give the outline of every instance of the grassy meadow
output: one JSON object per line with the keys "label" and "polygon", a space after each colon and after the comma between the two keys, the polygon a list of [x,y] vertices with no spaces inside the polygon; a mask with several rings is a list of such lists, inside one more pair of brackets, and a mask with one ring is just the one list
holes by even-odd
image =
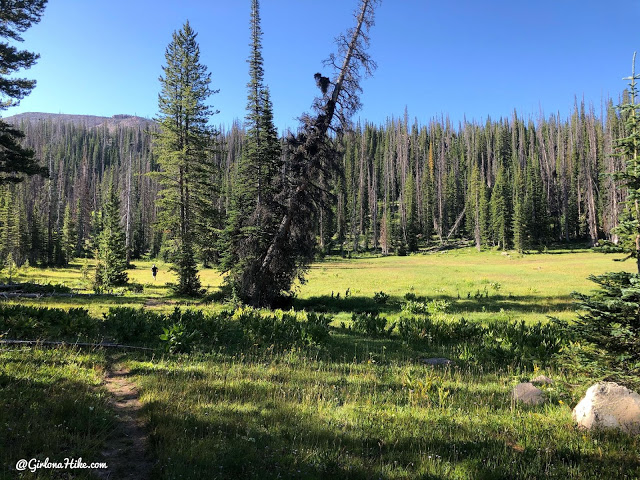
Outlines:
{"label": "grassy meadow", "polygon": [[[556,250],[548,253],[524,255],[513,252],[486,251],[478,253],[473,247],[424,255],[347,258],[332,257],[312,265],[307,274],[305,284],[295,286],[296,298],[293,303],[294,308],[329,312],[336,315],[336,323],[349,319],[352,311],[366,311],[376,308],[373,298],[376,292],[384,292],[391,297],[382,311],[392,319],[396,318],[405,295],[409,293],[428,299],[441,299],[451,302],[451,317],[485,322],[497,319],[524,320],[528,322],[545,321],[549,315],[570,321],[575,312],[570,294],[574,291],[587,292],[593,289],[593,284],[586,278],[591,274],[600,274],[608,271],[633,270],[631,262],[613,262],[613,256],[594,253],[589,250]],[[175,275],[165,262],[135,261],[134,267],[128,271],[130,282],[144,286],[142,294],[115,288],[120,295],[61,297],[34,300],[21,298],[19,303],[52,306],[63,308],[83,307],[98,316],[112,306],[126,306],[165,310],[176,305],[184,305],[216,310],[220,307],[213,302],[173,297],[167,284],[175,281]],[[66,285],[81,294],[91,295],[92,261],[79,260],[67,268],[50,269],[22,268],[15,280]],[[211,293],[224,281],[216,269],[205,269],[200,272],[201,284]],[[155,263],[160,270],[155,282],[151,274],[151,266]]]}
{"label": "grassy meadow", "polygon": [[[531,255],[462,249],[427,255],[396,257],[331,258],[310,267],[306,284],[297,286],[293,308],[325,312],[333,317],[328,338],[318,343],[285,345],[253,338],[244,343],[234,343],[228,333],[210,340],[210,349],[173,354],[153,344],[151,351],[113,352],[95,349],[2,346],[0,356],[0,478],[91,478],[91,471],[68,477],[46,471],[17,473],[11,468],[19,458],[81,456],[88,462],[100,461],[101,452],[113,439],[119,419],[109,407],[102,379],[110,361],[125,367],[140,393],[141,412],[149,437],[154,479],[323,478],[378,479],[525,479],[544,478],[607,479],[640,478],[640,438],[617,433],[580,431],[571,422],[571,410],[595,379],[553,360],[545,348],[513,349],[491,325],[524,321],[515,331],[526,336],[550,315],[569,320],[575,316],[570,292],[592,290],[587,275],[632,268],[633,264],[612,262],[612,257],[583,250],[561,250]],[[47,306],[61,309],[85,308],[99,324],[111,307],[128,307],[169,314],[177,306],[224,317],[229,306],[207,298],[200,300],[172,297],[166,283],[173,278],[163,263],[155,283],[150,275],[151,262],[139,262],[129,271],[130,281],[143,285],[142,292],[119,291],[117,295],[54,297],[2,301],[1,305]],[[390,334],[371,334],[351,328],[352,313],[377,311],[391,324],[403,318],[406,294],[421,301],[444,300],[448,305],[436,314],[441,324],[428,335],[409,341],[395,330]],[[83,293],[90,293],[82,262],[61,270],[22,269],[18,281],[63,283]],[[533,408],[513,402],[510,392],[514,385],[543,373],[556,381],[546,388],[547,402]],[[201,271],[202,284],[213,291],[223,280],[215,270]],[[456,362],[443,368],[425,365],[422,358],[445,356]],[[382,302],[373,299],[378,291],[390,296]],[[240,322],[236,313],[224,326]],[[465,327],[446,330],[446,323]],[[521,350],[528,358],[516,358]]]}

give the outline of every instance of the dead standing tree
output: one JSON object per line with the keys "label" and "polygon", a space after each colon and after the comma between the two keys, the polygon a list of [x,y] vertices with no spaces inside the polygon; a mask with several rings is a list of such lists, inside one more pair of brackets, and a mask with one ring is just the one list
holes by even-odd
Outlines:
{"label": "dead standing tree", "polygon": [[[355,13],[356,26],[337,38],[338,54],[332,54],[324,64],[331,67],[335,73],[334,80],[328,80],[320,75],[315,76],[322,93],[314,102],[315,115],[303,115],[300,131],[287,139],[287,151],[289,160],[284,177],[285,185],[278,200],[284,207],[284,214],[277,230],[264,255],[255,281],[261,288],[252,289],[258,294],[250,301],[256,305],[271,305],[281,292],[288,291],[296,278],[303,279],[303,275],[313,258],[315,242],[315,220],[322,204],[328,197],[327,182],[339,172],[337,139],[348,124],[349,119],[361,106],[359,95],[361,91],[360,82],[363,75],[370,76],[376,66],[367,53],[369,42],[369,32],[374,23],[374,10],[380,0],[362,0],[360,7]],[[330,138],[330,132],[335,133],[334,138]]]}

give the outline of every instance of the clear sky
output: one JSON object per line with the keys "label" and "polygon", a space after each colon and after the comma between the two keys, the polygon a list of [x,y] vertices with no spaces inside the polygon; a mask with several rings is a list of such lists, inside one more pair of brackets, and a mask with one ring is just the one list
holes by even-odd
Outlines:
{"label": "clear sky", "polygon": [[[373,77],[364,81],[360,118],[380,125],[388,118],[402,116],[406,105],[410,119],[425,123],[434,117],[448,114],[453,121],[509,117],[515,109],[525,117],[556,113],[568,117],[577,96],[600,111],[601,100],[611,96],[616,102],[626,83],[620,79],[630,74],[633,51],[639,49],[640,0],[383,0],[377,11],[370,52],[379,66]],[[209,101],[220,112],[211,123],[227,125],[245,116],[250,0],[50,0],[41,22],[25,33],[22,47],[42,54],[38,64],[20,75],[38,80],[37,88],[18,106],[5,111],[4,116],[29,111],[110,116],[123,113],[151,117],[156,116],[159,81],[166,47],[173,31],[181,28],[187,18],[197,33],[203,62],[212,74],[212,87],[221,91]],[[261,0],[265,80],[271,90],[276,124],[280,128],[297,126],[297,117],[309,108],[317,91],[312,74],[323,71],[322,62],[335,48],[333,38],[353,23],[351,14],[358,0]]]}

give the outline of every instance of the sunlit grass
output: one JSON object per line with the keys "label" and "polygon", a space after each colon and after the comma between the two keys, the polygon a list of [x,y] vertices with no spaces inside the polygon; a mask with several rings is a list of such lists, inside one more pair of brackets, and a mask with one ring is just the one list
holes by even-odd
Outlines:
{"label": "sunlit grass", "polygon": [[[608,271],[632,270],[634,266],[628,263],[612,262],[612,257],[587,250],[575,251],[559,251],[548,253],[526,255],[496,251],[478,252],[470,248],[425,255],[397,256],[330,261],[314,264],[307,275],[307,284],[297,287],[301,306],[325,305],[330,311],[341,310],[340,304],[357,305],[364,309],[376,306],[371,301],[375,292],[382,291],[390,295],[390,303],[399,304],[407,293],[432,299],[445,299],[453,303],[453,316],[485,322],[504,319],[523,320],[529,322],[546,321],[548,315],[570,320],[574,314],[574,305],[570,296],[573,291],[588,292],[595,286],[586,277]],[[392,314],[398,311],[397,307],[386,309]],[[340,300],[335,299],[340,293]]]}
{"label": "sunlit grass", "polygon": [[[507,320],[524,320],[528,323],[547,320],[548,315],[571,321],[575,315],[571,292],[588,292],[595,286],[586,278],[591,274],[634,269],[630,263],[612,262],[612,257],[587,250],[561,250],[548,253],[524,255],[515,252],[485,251],[479,253],[470,248],[431,254],[420,254],[403,257],[368,257],[345,260],[332,258],[312,265],[307,274],[307,283],[295,287],[297,298],[294,307],[328,311],[337,315],[334,325],[349,321],[353,310],[363,311],[381,308],[373,302],[374,293],[382,291],[390,295],[390,302],[381,309],[393,321],[398,317],[405,294],[410,293],[429,299],[445,299],[452,304],[451,312],[452,317],[485,322]],[[133,261],[134,268],[128,270],[130,282],[143,285],[143,294],[121,290],[122,296],[90,296],[94,264],[93,260],[78,260],[67,268],[49,269],[32,268],[21,269],[18,280],[42,283],[59,283],[70,287],[85,295],[71,298],[54,297],[36,300],[22,299],[18,303],[65,308],[82,305],[94,315],[100,315],[113,306],[145,307],[166,312],[179,305],[199,305],[196,299],[174,297],[168,284],[175,282],[175,274],[167,263],[160,261]],[[199,273],[203,287],[212,293],[223,283],[223,277],[217,269],[202,269]],[[157,279],[153,279],[151,268],[154,262],[159,269]],[[221,305],[208,304],[202,307],[219,312]]]}
{"label": "sunlit grass", "polygon": [[534,408],[513,404],[509,391],[524,373],[506,371],[488,374],[476,369],[454,369],[435,370],[412,361],[369,362],[356,359],[349,361],[324,361],[292,353],[262,358],[216,356],[207,358],[129,362],[143,390],[146,417],[154,429],[153,441],[161,462],[156,472],[159,478],[199,478],[207,472],[215,472],[210,478],[588,478],[622,478],[640,473],[640,464],[633,454],[640,445],[639,439],[623,435],[585,433],[573,427],[569,404],[573,401],[563,374],[555,371],[546,372],[558,380],[559,387],[547,389],[551,402]]}
{"label": "sunlit grass", "polygon": [[[106,393],[101,386],[101,376],[105,359],[102,352],[88,352],[75,349],[0,348],[0,464],[0,478],[62,478],[58,470],[41,470],[35,474],[27,471],[22,477],[15,470],[16,462],[21,459],[37,459],[43,462],[47,457],[52,462],[63,462],[65,458],[82,458],[89,463],[99,461],[105,440],[113,428],[115,421],[113,413],[108,406]],[[73,478],[96,478],[88,471],[76,471]]]}
{"label": "sunlit grass", "polygon": [[[151,437],[151,455],[157,462],[152,478],[165,479],[235,478],[476,479],[552,478],[607,479],[640,478],[640,438],[614,433],[590,433],[577,430],[571,420],[571,409],[593,380],[565,372],[561,365],[533,372],[530,363],[482,363],[461,343],[405,345],[397,336],[374,338],[335,328],[326,343],[316,348],[286,351],[255,345],[242,352],[219,344],[208,354],[165,356],[126,353],[122,357],[140,388],[144,415]],[[330,260],[312,265],[305,284],[298,287],[294,307],[327,311],[336,315],[333,326],[349,322],[352,311],[380,310],[391,322],[399,317],[405,294],[450,302],[445,317],[486,323],[517,320],[546,321],[548,315],[569,319],[576,318],[570,292],[592,290],[587,275],[633,268],[633,264],[613,263],[611,257],[587,251],[567,251],[530,255],[466,249],[426,255]],[[11,447],[0,454],[6,466],[17,456],[80,454],[94,460],[112,424],[100,382],[104,354],[67,349],[5,349],[0,351],[0,442]],[[143,285],[143,293],[121,291],[122,295],[88,295],[10,300],[14,303],[66,308],[83,306],[96,318],[115,305],[170,311],[176,306],[220,311],[224,304],[173,296],[167,284],[176,279],[166,263],[156,262],[160,272],[154,282],[150,261],[135,261],[129,275],[131,282]],[[88,272],[82,260],[65,269],[22,269],[19,280],[66,284],[84,294],[90,293],[91,261]],[[544,372],[557,382],[545,388],[548,401],[537,408],[513,403],[510,393],[514,385],[535,375]],[[422,364],[421,357],[449,356],[457,365],[439,370]],[[211,269],[200,271],[202,285],[212,291],[223,282],[218,271]],[[386,304],[376,304],[372,297],[381,290],[391,296]],[[15,429],[28,433],[19,437]]]}

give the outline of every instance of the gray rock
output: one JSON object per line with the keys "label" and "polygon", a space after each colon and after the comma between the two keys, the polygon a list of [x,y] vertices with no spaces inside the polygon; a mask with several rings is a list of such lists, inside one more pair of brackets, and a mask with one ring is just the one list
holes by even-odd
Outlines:
{"label": "gray rock", "polygon": [[535,387],[532,383],[528,382],[526,383],[521,383],[515,386],[512,392],[513,399],[528,405],[537,405],[542,404],[545,400],[545,396],[543,391]]}
{"label": "gray rock", "polygon": [[423,358],[425,359],[421,359],[422,363],[429,365],[436,366],[446,366],[451,365],[454,363],[452,360],[445,358]]}
{"label": "gray rock", "polygon": [[539,375],[531,380],[530,382],[535,385],[550,385],[556,383],[552,379],[544,375]]}
{"label": "gray rock", "polygon": [[632,434],[640,434],[640,395],[624,387],[613,382],[602,382],[593,385],[587,391],[584,398],[575,406],[572,415],[573,420],[577,422],[579,427],[587,429],[615,429]]}

